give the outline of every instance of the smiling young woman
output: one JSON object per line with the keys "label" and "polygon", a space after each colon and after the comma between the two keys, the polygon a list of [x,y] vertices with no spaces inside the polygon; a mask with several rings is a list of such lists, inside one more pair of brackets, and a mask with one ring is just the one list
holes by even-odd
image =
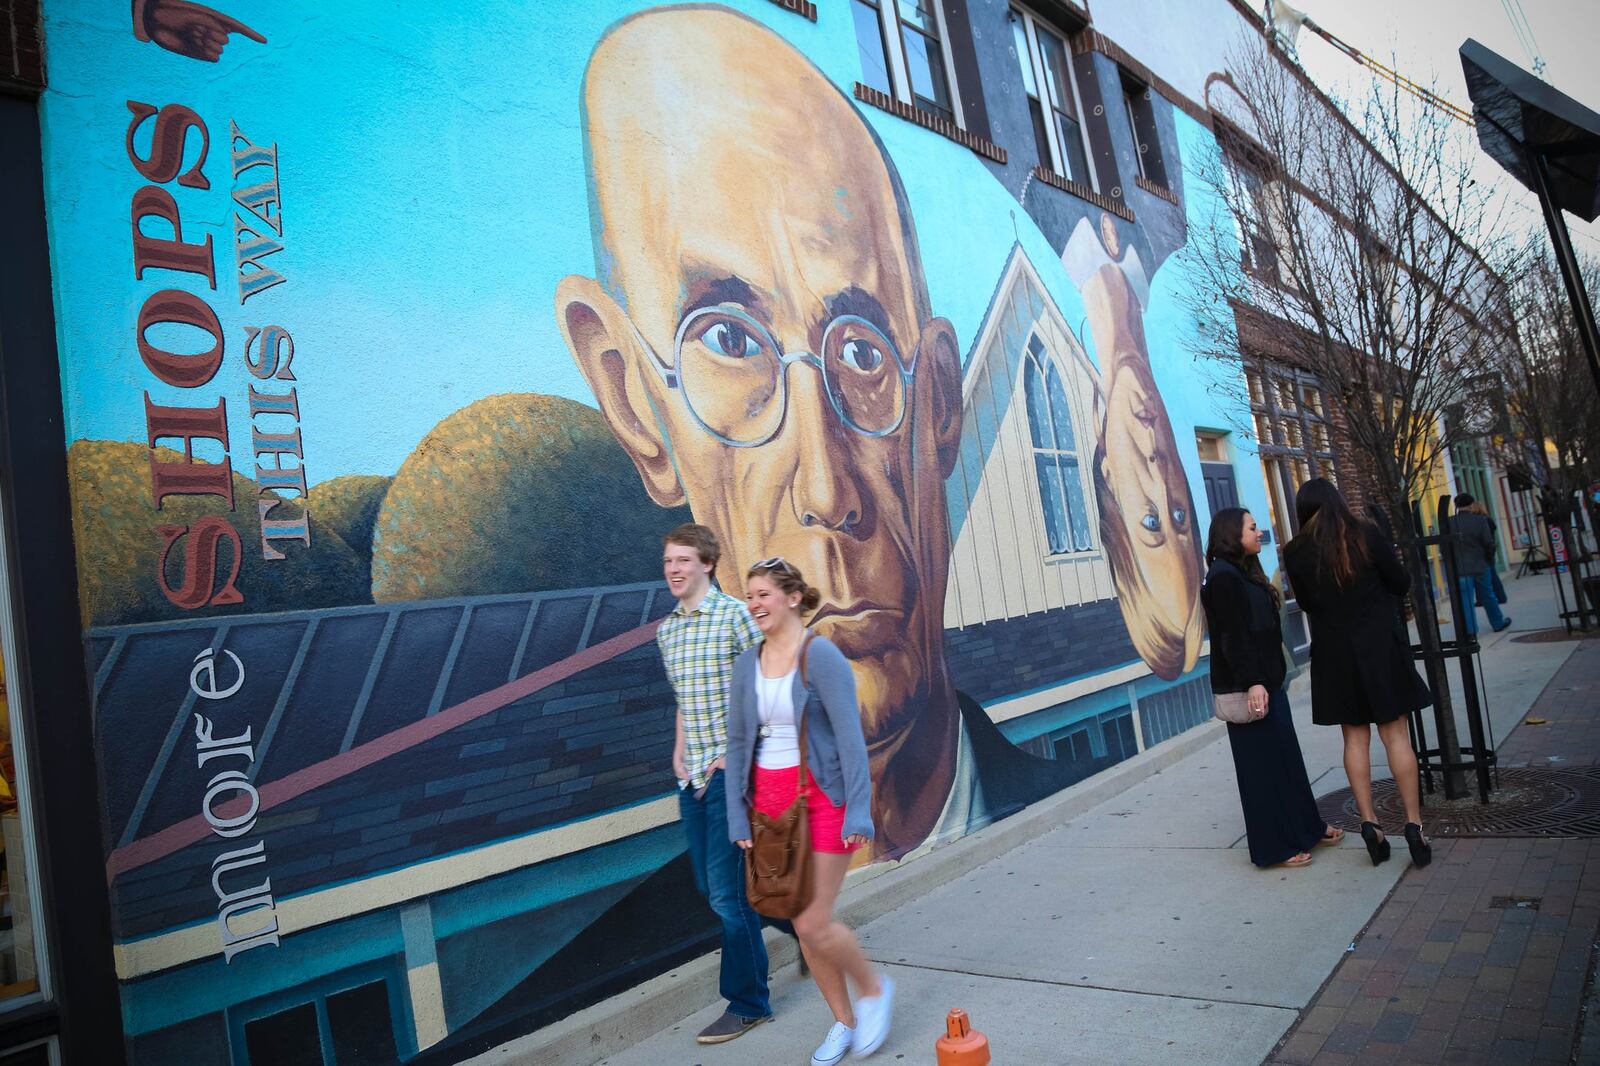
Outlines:
{"label": "smiling young woman", "polygon": [[[802,618],[816,608],[821,597],[794,566],[780,557],[758,562],[745,576],[746,604],[764,639],[736,660],[730,692],[727,767],[729,781],[741,786],[726,793],[730,839],[743,848],[751,847],[751,809],[776,817],[793,805],[805,773],[813,882],[811,901],[792,923],[816,982],[836,1020],[811,1060],[814,1066],[833,1066],[852,1050],[859,1056],[875,1052],[888,1036],[894,984],[867,960],[851,930],[834,918],[833,907],[853,853],[872,839],[872,784],[851,664],[832,642],[807,631]],[[854,981],[859,999],[852,1005],[847,984]],[[805,728],[804,768],[799,735]]]}

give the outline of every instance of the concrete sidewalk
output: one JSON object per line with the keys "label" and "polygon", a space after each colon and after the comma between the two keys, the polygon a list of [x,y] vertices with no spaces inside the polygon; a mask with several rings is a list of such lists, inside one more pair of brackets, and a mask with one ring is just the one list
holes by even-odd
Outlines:
{"label": "concrete sidewalk", "polygon": [[[1320,850],[1310,869],[1258,871],[1248,861],[1231,758],[1222,725],[1210,723],[1176,740],[1198,750],[1059,824],[861,926],[859,933],[870,955],[894,975],[900,986],[894,1034],[876,1061],[930,1062],[947,1008],[963,1006],[990,1039],[997,1064],[1133,1063],[1262,1063],[1297,1020],[1407,869],[1402,847],[1396,860],[1374,869],[1353,833],[1342,848]],[[704,1048],[692,1036],[721,1010],[713,1004],[600,1061],[607,1065],[805,1063],[831,1021],[815,987],[786,965],[772,983],[777,1020],[728,1045]],[[1515,644],[1510,635],[1555,624],[1555,605],[1548,576],[1508,582],[1515,625],[1509,633],[1487,636],[1481,659],[1493,724],[1501,737],[1517,722],[1572,651],[1573,643]],[[1316,794],[1345,786],[1339,732],[1311,725],[1307,677],[1291,687],[1297,727]],[[550,1057],[527,1046],[486,1054],[480,1063],[593,1062],[594,1058]],[[918,865],[942,861],[937,851],[902,871],[913,878]],[[1005,833],[1009,819],[977,835]]]}

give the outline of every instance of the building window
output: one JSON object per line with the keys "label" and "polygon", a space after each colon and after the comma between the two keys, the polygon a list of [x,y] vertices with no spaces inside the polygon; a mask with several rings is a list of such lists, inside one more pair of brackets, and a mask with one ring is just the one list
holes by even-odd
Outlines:
{"label": "building window", "polygon": [[956,124],[962,124],[954,91],[942,12],[936,0],[851,0],[864,84],[901,101]]}
{"label": "building window", "polygon": [[1139,173],[1146,181],[1167,188],[1168,182],[1155,121],[1154,95],[1150,88],[1124,73],[1122,81],[1122,91],[1124,108],[1134,143]]}
{"label": "building window", "polygon": [[890,96],[894,95],[889,63],[878,5],[870,0],[852,0],[852,5],[863,83]]}
{"label": "building window", "polygon": [[1108,756],[1113,763],[1130,758],[1140,750],[1131,707],[1122,706],[1074,724],[1064,731],[1045,734],[1041,739],[1049,757],[1066,762],[1087,762]]}
{"label": "building window", "polygon": [[1244,231],[1241,246],[1242,265],[1246,273],[1276,281],[1280,276],[1277,247],[1267,222],[1268,205],[1264,182],[1259,172],[1247,165],[1234,164],[1234,174],[1246,199],[1253,209],[1248,224],[1243,227]]}
{"label": "building window", "polygon": [[1242,266],[1244,271],[1257,279],[1279,287],[1290,287],[1280,252],[1279,227],[1273,223],[1282,213],[1275,209],[1275,199],[1285,191],[1269,176],[1277,171],[1266,155],[1243,134],[1219,119],[1216,131],[1245,218],[1239,221]]}
{"label": "building window", "polygon": [[935,9],[935,0],[899,0],[898,9],[901,41],[904,47],[913,103],[920,108],[955,122],[946,57],[943,48],[939,13]]}
{"label": "building window", "polygon": [[1014,8],[1010,12],[1014,42],[1029,103],[1039,165],[1089,188],[1095,188],[1081,118],[1081,109],[1066,42],[1063,37],[1027,12]]}
{"label": "building window", "polygon": [[1314,477],[1322,477],[1337,485],[1336,461],[1322,388],[1310,374],[1271,364],[1256,363],[1245,369],[1254,429],[1270,504],[1272,525],[1280,542],[1287,541],[1299,527],[1293,501],[1300,485]]}
{"label": "building window", "polygon": [[[1503,518],[1491,488],[1493,483],[1490,467],[1478,442],[1471,440],[1456,441],[1450,448],[1450,453],[1457,491],[1469,493],[1488,510],[1492,521],[1498,527],[1497,519]],[[1502,534],[1496,527],[1496,568],[1502,565],[1499,546]]]}
{"label": "building window", "polygon": [[1061,376],[1036,335],[1029,341],[1025,358],[1024,385],[1034,462],[1050,553],[1057,554],[1093,550],[1083,478],[1069,404]]}
{"label": "building window", "polygon": [[262,1019],[249,1022],[244,1027],[246,1048],[250,1061],[263,1063],[276,1061],[300,1063],[319,1062],[323,1056],[322,1041],[316,1004],[305,1003]]}
{"label": "building window", "polygon": [[245,1007],[234,1020],[240,1031],[243,1055],[235,1058],[255,1064],[276,1063],[337,1063],[341,1066],[372,1066],[400,1061],[401,1045],[395,1034],[396,1006],[388,981],[381,979],[353,987],[316,993],[310,1002],[282,1004]]}

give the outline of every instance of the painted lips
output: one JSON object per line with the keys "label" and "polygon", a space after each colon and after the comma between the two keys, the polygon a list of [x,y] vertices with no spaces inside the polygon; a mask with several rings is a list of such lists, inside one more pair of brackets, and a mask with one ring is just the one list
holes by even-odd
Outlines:
{"label": "painted lips", "polygon": [[814,616],[812,627],[832,641],[847,658],[874,656],[893,644],[904,641],[904,612],[870,603],[859,601],[843,607],[825,603]]}

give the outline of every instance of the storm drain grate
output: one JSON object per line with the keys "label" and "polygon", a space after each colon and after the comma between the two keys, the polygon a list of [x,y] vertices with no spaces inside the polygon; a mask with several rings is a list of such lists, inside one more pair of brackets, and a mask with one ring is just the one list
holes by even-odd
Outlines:
{"label": "storm drain grate", "polygon": [[1503,896],[1493,896],[1489,904],[1489,909],[1516,909],[1539,910],[1543,897]]}
{"label": "storm drain grate", "polygon": [[[1423,822],[1425,832],[1436,837],[1545,837],[1600,836],[1600,768],[1585,767],[1565,769],[1527,768],[1504,768],[1498,771],[1499,787],[1492,792],[1489,805],[1477,803],[1475,777],[1467,775],[1473,794],[1467,799],[1445,801],[1437,776],[1435,794],[1424,795]],[[1351,791],[1347,788],[1322,796],[1317,803],[1325,821],[1357,831],[1360,821]],[[1373,784],[1373,802],[1380,824],[1392,832],[1404,824],[1404,809],[1391,778]]]}

